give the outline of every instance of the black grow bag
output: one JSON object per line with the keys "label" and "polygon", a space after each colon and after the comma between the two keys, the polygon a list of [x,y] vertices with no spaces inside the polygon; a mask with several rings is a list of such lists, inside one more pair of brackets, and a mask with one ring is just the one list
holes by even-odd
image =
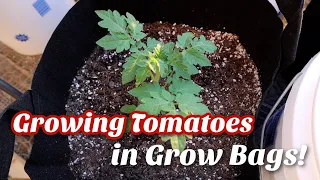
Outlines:
{"label": "black grow bag", "polygon": [[[141,22],[167,21],[173,23],[182,23],[207,29],[211,29],[225,31],[239,35],[241,42],[245,47],[258,67],[261,77],[263,93],[265,93],[273,82],[274,77],[280,66],[282,50],[281,46],[285,47],[289,46],[282,39],[283,26],[272,6],[265,0],[249,0],[245,1],[233,0],[214,0],[208,1],[198,0],[191,3],[180,0],[175,1],[163,0],[137,0],[133,1],[81,0],[73,7],[60,24],[55,31],[47,46],[33,78],[32,90],[28,91],[19,99],[7,108],[2,115],[0,123],[0,178],[6,178],[10,162],[13,149],[14,135],[10,128],[10,121],[15,113],[21,110],[27,110],[34,114],[51,115],[51,114],[60,115],[65,114],[65,106],[70,86],[77,71],[84,63],[85,59],[90,55],[96,46],[95,42],[107,33],[96,24],[99,20],[94,11],[98,9],[112,9],[117,10],[121,13],[130,12]],[[25,167],[26,171],[32,179],[75,179],[67,166],[69,153],[67,137],[61,135],[47,136],[41,131],[35,137],[31,155]],[[255,179],[257,174],[255,169],[248,167],[244,172],[243,179]],[[297,41],[299,32],[291,31],[291,41]],[[288,53],[289,58],[293,59],[295,51],[292,47],[292,52]]]}

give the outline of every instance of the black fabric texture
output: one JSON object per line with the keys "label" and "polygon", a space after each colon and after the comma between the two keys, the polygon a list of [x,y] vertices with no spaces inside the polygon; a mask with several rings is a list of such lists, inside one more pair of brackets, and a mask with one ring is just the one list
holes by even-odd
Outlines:
{"label": "black fabric texture", "polygon": [[[297,34],[300,34],[301,30],[303,13],[303,8],[304,2],[303,0],[299,0],[301,4],[297,4],[297,8],[296,6],[292,6],[293,11],[292,14],[286,19],[288,23],[283,32],[281,40],[282,42],[282,55],[280,67],[278,72],[280,72],[288,66],[292,64],[296,58],[296,52],[298,47],[299,37]],[[294,2],[297,3],[299,2]]]}
{"label": "black fabric texture", "polygon": [[304,66],[308,63],[311,58],[319,52],[320,52],[320,44],[319,46],[320,38],[320,27],[315,23],[320,17],[319,8],[320,10],[320,2],[315,0],[313,0],[309,5],[304,13],[303,20],[303,22],[301,30],[301,34],[299,39],[299,43],[296,55],[296,59],[295,62],[286,68],[281,72],[284,78],[288,81],[290,81],[297,73],[301,71]]}
{"label": "black fabric texture", "polygon": [[[256,116],[256,120],[254,132],[252,134],[254,141],[254,148],[260,148],[260,140],[262,129],[263,124],[265,121],[267,116],[273,107],[276,102],[279,98],[285,89],[287,87],[288,83],[281,75],[278,75],[273,84],[270,88],[268,92],[266,94],[266,98],[260,103],[260,107],[258,112]],[[288,94],[283,98],[283,99],[278,106],[275,111],[276,111],[285,104]]]}
{"label": "black fabric texture", "polygon": [[25,110],[28,111],[33,112],[33,106],[31,102],[32,98],[32,95],[30,91],[26,91],[21,97],[21,98],[13,103],[2,112],[0,116],[1,117],[0,124],[0,162],[1,160],[0,167],[0,179],[7,179],[8,177],[8,170],[10,166],[11,162],[11,158],[13,155],[13,151],[14,145],[15,135],[11,130],[11,119],[17,112]]}
{"label": "black fabric texture", "polygon": [[[261,127],[264,120],[269,112],[284,90],[297,73],[299,73],[303,68],[310,60],[313,56],[320,52],[320,46],[319,44],[320,40],[319,27],[315,23],[316,20],[320,18],[319,10],[320,8],[320,2],[313,0],[309,5],[306,10],[303,14],[303,18],[299,40],[297,46],[296,55],[293,64],[285,60],[283,55],[281,63],[286,64],[277,74],[274,82],[269,91],[265,94],[265,98],[261,103],[257,116],[256,116],[258,124],[255,125],[254,133],[250,137],[253,141],[253,148],[259,148],[259,144],[261,135]],[[297,2],[291,2],[296,4],[290,7],[290,3],[286,5],[287,16],[292,15],[297,17],[300,10],[298,9],[299,3]],[[281,102],[277,109],[285,104],[288,94],[287,94]],[[290,52],[294,52],[293,48]],[[286,37],[285,37],[285,39],[291,39]],[[296,20],[295,23],[299,23]],[[296,10],[294,13],[294,9]]]}
{"label": "black fabric texture", "polygon": [[304,0],[276,0],[276,1],[281,12],[284,15],[288,22],[294,17],[297,12],[302,10],[304,2]]}
{"label": "black fabric texture", "polygon": [[[25,169],[31,179],[72,179],[73,176],[67,165],[69,154],[69,149],[66,137],[59,134],[51,136],[45,135],[40,129],[39,133],[34,136],[34,142],[32,152],[30,157],[26,164]],[[20,111],[28,111],[33,114],[44,115],[46,116],[52,114],[61,115],[66,113],[63,110],[59,109],[40,95],[35,91],[27,91],[22,96],[3,111],[1,115],[0,128],[0,157],[1,161],[0,166],[0,179],[7,179],[8,175],[8,171],[11,163],[11,158],[13,154],[13,151],[15,135],[11,130],[11,120],[16,113]]]}
{"label": "black fabric texture", "polygon": [[[145,0],[128,1],[124,2],[100,0],[80,0],[68,13],[56,29],[49,42],[34,75],[31,90],[29,91],[14,104],[8,107],[0,121],[1,134],[0,151],[12,155],[14,137],[9,125],[14,113],[22,109],[15,106],[24,107],[34,114],[48,115],[53,114],[58,115],[65,114],[65,106],[70,86],[75,75],[96,46],[95,42],[106,34],[106,30],[101,28],[96,23],[100,20],[93,11],[100,9],[112,9],[117,10],[121,13],[130,12],[141,22],[147,23],[161,20],[173,23],[182,23],[207,29],[219,30],[237,34],[259,69],[264,94],[269,89],[280,66],[281,62],[282,46],[286,43],[282,39],[283,28],[275,10],[266,0],[250,0],[244,1],[234,0],[212,1],[199,0],[195,3],[187,3],[181,0],[174,1],[162,0],[149,1]],[[41,131],[35,137],[33,148],[25,169],[31,179],[75,179],[67,165],[69,158],[69,151],[67,137],[61,135],[47,136]],[[243,173],[238,179],[258,179],[258,173],[256,168],[246,164]],[[6,155],[1,162],[1,177],[5,177],[10,159]],[[292,40],[297,40],[299,35],[296,31],[291,31]],[[295,54],[294,48],[288,48],[286,53]],[[251,139],[248,143],[248,151],[253,148]],[[9,134],[8,138],[5,134]]]}
{"label": "black fabric texture", "polygon": [[[320,7],[320,1],[311,1],[303,16],[303,22],[301,28],[301,32],[299,38],[299,42],[297,46],[295,61],[292,63],[288,63],[285,58],[289,56],[282,56],[282,62],[283,68],[278,73],[272,86],[269,91],[265,95],[265,97],[261,103],[259,111],[257,115],[258,124],[256,124],[254,133],[257,140],[255,142],[259,142],[259,136],[261,135],[259,130],[266,117],[269,112],[286,87],[290,82],[296,74],[300,72],[313,56],[320,52],[320,47],[319,43],[320,39],[319,28],[320,27],[315,24],[315,20],[319,19],[320,17],[319,11]],[[281,104],[279,105],[283,105],[286,101],[286,96]],[[294,49],[289,50],[290,53],[294,52]],[[292,39],[287,41],[288,42],[292,42]],[[293,14],[293,16],[298,16],[297,14]],[[290,39],[289,36],[284,39]],[[259,147],[257,143],[255,147]],[[298,9],[296,12],[300,13]],[[286,61],[286,65],[284,65]]]}
{"label": "black fabric texture", "polygon": [[[261,127],[266,117],[277,100],[280,96],[287,85],[290,81],[290,79],[286,78],[287,74],[292,72],[288,71],[288,66],[292,65],[296,59],[296,54],[297,50],[301,31],[303,14],[303,10],[304,0],[294,0],[290,1],[286,0],[276,0],[278,4],[279,8],[281,12],[285,17],[288,23],[283,32],[281,38],[281,59],[279,68],[275,75],[274,81],[272,86],[265,92],[259,107],[256,117],[255,130],[253,134],[257,140],[258,138],[259,140]],[[254,147],[257,148],[260,146],[255,143]]]}

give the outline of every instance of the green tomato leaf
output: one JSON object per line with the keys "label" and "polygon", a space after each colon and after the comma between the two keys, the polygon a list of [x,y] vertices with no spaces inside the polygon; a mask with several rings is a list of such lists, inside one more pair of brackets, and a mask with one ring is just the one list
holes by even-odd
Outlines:
{"label": "green tomato leaf", "polygon": [[137,21],[133,15],[127,12],[126,14],[127,18],[126,18],[128,22],[136,22]]}
{"label": "green tomato leaf", "polygon": [[100,16],[98,15],[99,17],[103,17],[103,20],[98,23],[99,26],[105,28],[106,28],[111,32],[126,33],[126,30],[127,24],[124,16],[121,16],[118,11],[115,10],[114,12],[113,10],[112,17],[110,13],[104,13],[103,16],[100,12]]}
{"label": "green tomato leaf", "polygon": [[157,99],[162,99],[160,92],[162,91],[158,92],[150,92],[151,97]]}
{"label": "green tomato leaf", "polygon": [[172,42],[168,42],[170,43],[166,43],[163,47],[163,50],[166,55],[168,56],[172,55],[175,48],[175,44]]}
{"label": "green tomato leaf", "polygon": [[174,96],[172,95],[162,87],[161,87],[160,91],[153,91],[149,92],[149,93],[151,97],[145,97],[140,100],[142,102],[141,103],[137,108],[137,110],[142,110],[148,112],[149,114],[153,114],[157,115],[161,113],[159,112],[168,112],[175,111],[175,106],[173,102]]}
{"label": "green tomato leaf", "polygon": [[137,41],[141,41],[140,40],[146,37],[146,34],[142,32],[137,32],[131,36]]}
{"label": "green tomato leaf", "polygon": [[181,152],[185,149],[186,145],[186,136],[184,135],[173,135],[173,136],[170,141],[171,143],[172,148],[175,149],[179,149],[180,153]]}
{"label": "green tomato leaf", "polygon": [[175,44],[179,47],[183,49],[189,46],[191,42],[194,37],[194,34],[190,32],[186,32],[181,35],[179,35],[177,36],[178,42]]}
{"label": "green tomato leaf", "polygon": [[140,41],[138,42],[137,43],[137,47],[140,48],[146,48],[146,44]]}
{"label": "green tomato leaf", "polygon": [[152,104],[160,108],[161,111],[168,112],[174,111],[176,110],[175,106],[173,102],[174,98],[174,96],[172,95],[162,87],[161,90],[161,92],[151,92],[152,100],[148,99],[149,100],[154,102]]}
{"label": "green tomato leaf", "polygon": [[149,77],[150,77],[150,73],[151,73],[149,69],[145,67],[139,67],[138,69],[137,67],[136,74],[136,86],[138,86],[142,83]]}
{"label": "green tomato leaf", "polygon": [[161,106],[166,105],[169,103],[168,101],[164,99],[159,96],[158,97],[156,96],[153,96],[157,98],[144,98],[140,101],[146,104],[150,104],[150,106],[157,106],[161,111]]}
{"label": "green tomato leaf", "polygon": [[132,45],[130,49],[130,52],[139,52],[139,50],[137,46],[133,45]]}
{"label": "green tomato leaf", "polygon": [[122,72],[122,84],[125,84],[130,82],[134,80],[137,67],[135,65],[134,67],[126,69],[125,68]]}
{"label": "green tomato leaf", "polygon": [[186,66],[183,62],[179,60],[180,61],[176,61],[171,64],[172,67],[178,77],[182,77],[186,79],[191,79],[188,66]]}
{"label": "green tomato leaf", "polygon": [[159,92],[159,93],[161,92],[161,88],[159,84],[157,83],[149,83],[147,84],[148,83],[144,84],[129,91],[129,95],[130,94],[135,97],[136,97],[140,100],[147,97],[152,97],[150,93],[151,92]]}
{"label": "green tomato leaf", "polygon": [[102,47],[106,50],[111,50],[116,49],[117,52],[121,52],[130,48],[130,37],[124,34],[115,34],[114,36],[110,35],[107,35],[102,38],[96,42],[96,44]]}
{"label": "green tomato leaf", "polygon": [[[113,12],[114,20],[116,23],[117,24],[122,28],[120,29],[124,29],[124,32],[127,25],[127,23],[125,17],[126,16],[120,15],[120,13],[118,11],[114,10]],[[111,30],[109,31],[116,32],[118,31],[114,31],[110,29]]]}
{"label": "green tomato leaf", "polygon": [[158,115],[157,113],[161,111],[156,107],[148,107],[148,104],[140,104],[136,109],[136,111],[140,111],[145,112],[152,115]]}
{"label": "green tomato leaf", "polygon": [[175,97],[169,92],[167,90],[163,89],[162,89],[161,93],[162,97],[168,101],[173,101]]}
{"label": "green tomato leaf", "polygon": [[184,63],[186,64],[184,65],[188,67],[188,73],[191,75],[198,74],[199,72],[199,70],[193,65],[188,63]]}
{"label": "green tomato leaf", "polygon": [[182,54],[183,56],[183,61],[187,63],[195,65],[198,64],[201,66],[211,66],[211,64],[210,60],[207,58],[208,57],[199,51],[193,48],[188,48],[190,49],[183,50]]}
{"label": "green tomato leaf", "polygon": [[131,56],[126,59],[127,63],[123,64],[123,67],[124,69],[122,73],[122,84],[125,84],[130,82],[133,81],[136,75],[136,69],[137,71],[138,67],[141,67],[141,63],[142,65],[144,61],[145,62],[148,60],[143,56]]}
{"label": "green tomato leaf", "polygon": [[147,40],[147,48],[144,50],[147,52],[151,52],[156,48],[158,44],[161,44],[161,42],[153,38],[148,37]]}
{"label": "green tomato leaf", "polygon": [[167,63],[161,59],[158,60],[160,67],[160,74],[162,78],[165,78],[168,74],[168,72],[169,68]]}
{"label": "green tomato leaf", "polygon": [[171,135],[162,135],[160,136],[163,143],[164,142],[165,142],[171,139]]}
{"label": "green tomato leaf", "polygon": [[159,107],[159,103],[162,104],[160,103],[162,102],[158,102],[158,104],[154,104],[155,100],[152,98],[145,98],[141,101],[144,102],[138,106],[136,110],[139,111],[147,112],[147,113],[152,115],[156,115],[160,114],[161,110],[160,105]]}
{"label": "green tomato leaf", "polygon": [[136,106],[134,105],[123,105],[125,106],[121,107],[120,111],[124,113],[129,114],[135,110],[136,108]]}
{"label": "green tomato leaf", "polygon": [[112,18],[113,18],[113,14],[111,10],[105,11],[107,10],[96,10],[95,12],[101,19]]}
{"label": "green tomato leaf", "polygon": [[126,17],[126,22],[127,22],[129,26],[128,26],[130,30],[130,33],[135,40],[140,41],[142,39],[147,35],[141,31],[143,31],[143,25],[136,20],[134,16],[129,13],[126,13],[127,19]]}
{"label": "green tomato leaf", "polygon": [[173,150],[174,149],[178,149],[180,152],[184,150],[186,146],[186,136],[184,135],[162,135],[161,138],[162,141],[165,142],[169,140],[170,140],[170,142]]}
{"label": "green tomato leaf", "polygon": [[148,63],[148,60],[141,51],[139,51],[133,54],[129,57],[128,56],[127,61],[132,59],[133,61],[131,62],[138,66],[141,67],[147,67]]}
{"label": "green tomato leaf", "polygon": [[167,115],[181,115],[176,109],[175,107],[174,109],[173,109],[169,111],[168,111]]}
{"label": "green tomato leaf", "polygon": [[170,76],[168,76],[166,80],[166,83],[169,84],[172,82],[173,78]]}
{"label": "green tomato leaf", "polygon": [[153,53],[155,58],[157,59],[161,59],[163,60],[167,59],[167,55],[165,53],[163,49],[163,46],[161,44],[157,44],[157,46],[155,48]]}
{"label": "green tomato leaf", "polygon": [[206,52],[204,51],[211,53],[215,52],[217,48],[212,41],[208,40],[207,41],[203,35],[202,36],[201,34],[200,39],[196,38],[191,42],[192,46],[192,48],[197,50],[199,51]]}
{"label": "green tomato leaf", "polygon": [[[179,49],[174,47],[173,49],[169,50],[164,49],[164,50],[166,53],[168,61],[171,62],[182,60],[182,55],[179,50]],[[165,45],[164,48],[166,47]]]}
{"label": "green tomato leaf", "polygon": [[176,100],[178,104],[179,109],[183,112],[187,114],[191,114],[190,113],[198,115],[202,115],[206,113],[210,112],[210,111],[207,106],[199,102],[202,102],[202,99],[192,94],[186,93],[182,94],[178,94],[176,98]]}
{"label": "green tomato leaf", "polygon": [[176,78],[173,78],[172,83],[169,87],[170,92],[174,93],[175,94],[181,94],[188,93],[198,95],[200,93],[201,89],[201,87],[193,82],[194,81],[189,80],[185,80],[178,78],[174,77]]}
{"label": "green tomato leaf", "polygon": [[123,64],[123,68],[127,69],[132,68],[136,66],[138,61],[145,61],[143,59],[139,59],[135,57],[131,56],[127,58],[126,57],[126,62],[127,63]]}
{"label": "green tomato leaf", "polygon": [[[168,102],[168,103],[161,106],[161,110],[165,112],[171,113],[172,112],[176,112],[176,108],[173,102]],[[170,114],[173,115],[175,114]]]}

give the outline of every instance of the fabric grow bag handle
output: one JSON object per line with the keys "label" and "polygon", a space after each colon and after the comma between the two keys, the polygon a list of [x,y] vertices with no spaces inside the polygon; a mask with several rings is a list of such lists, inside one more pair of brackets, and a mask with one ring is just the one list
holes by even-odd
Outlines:
{"label": "fabric grow bag handle", "polygon": [[276,0],[277,3],[281,12],[284,16],[286,19],[287,23],[288,23],[283,32],[282,37],[282,61],[281,61],[278,73],[279,73],[294,62],[296,58],[297,48],[298,48],[299,36],[295,36],[301,33],[302,22],[303,14],[304,0]]}
{"label": "fabric grow bag handle", "polygon": [[[47,136],[40,129],[39,134],[34,136],[34,144],[33,146],[34,150],[26,164],[25,170],[31,179],[73,179],[73,175],[67,166],[69,153],[68,145],[62,142],[66,142],[66,136],[61,135]],[[28,111],[33,114],[48,115],[48,109],[50,113],[54,109],[59,115],[64,113],[60,111],[49,102],[34,91],[31,90],[26,92],[19,98],[2,112],[0,116],[0,157],[1,161],[0,166],[0,179],[7,179],[13,154],[14,147],[15,135],[11,129],[11,119],[18,111]],[[40,148],[41,146],[46,148]]]}
{"label": "fabric grow bag handle", "polygon": [[288,21],[288,23],[298,11],[303,10],[304,2],[306,0],[275,0],[281,12]]}
{"label": "fabric grow bag handle", "polygon": [[32,92],[28,91],[27,92],[23,94],[20,98],[8,107],[1,113],[0,118],[0,157],[1,161],[0,166],[0,179],[7,179],[8,177],[9,169],[10,167],[13,154],[15,136],[11,129],[11,119],[14,115],[16,113],[22,110],[31,111],[29,112],[34,113],[31,98],[31,93]]}
{"label": "fabric grow bag handle", "polygon": [[1,90],[12,96],[13,98],[18,99],[22,94],[22,93],[12,86],[0,78],[0,90]]}

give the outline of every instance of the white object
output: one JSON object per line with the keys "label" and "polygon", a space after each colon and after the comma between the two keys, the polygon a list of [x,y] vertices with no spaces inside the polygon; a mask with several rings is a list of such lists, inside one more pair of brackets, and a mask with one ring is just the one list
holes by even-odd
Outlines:
{"label": "white object", "polygon": [[46,45],[55,29],[66,14],[71,8],[75,4],[75,0],[0,0],[0,41],[2,42],[17,52],[26,55],[33,55],[42,54],[44,50]]}
{"label": "white object", "polygon": [[262,180],[320,180],[320,105],[320,53],[316,54],[304,68],[301,75],[293,85],[287,100],[284,111],[280,119],[277,129],[277,133],[274,147],[270,148],[289,150],[287,149],[300,149],[302,145],[307,145],[308,149],[304,161],[305,165],[301,166],[297,164],[293,166],[287,166],[283,165],[280,169],[275,172],[267,172],[262,167]]}
{"label": "white object", "polygon": [[279,15],[280,11],[280,10],[276,2],[276,0],[268,0],[269,2],[274,8],[277,12]]}

